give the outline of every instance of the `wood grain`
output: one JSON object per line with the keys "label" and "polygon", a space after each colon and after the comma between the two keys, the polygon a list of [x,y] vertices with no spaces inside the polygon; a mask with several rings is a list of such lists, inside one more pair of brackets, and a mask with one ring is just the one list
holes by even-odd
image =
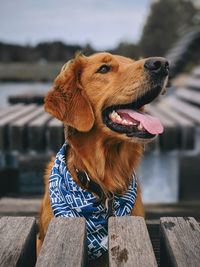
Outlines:
{"label": "wood grain", "polygon": [[26,135],[27,130],[27,126],[29,122],[30,122],[37,117],[41,116],[44,112],[44,110],[42,106],[41,107],[37,107],[34,111],[23,116],[18,119],[17,119],[11,123],[10,122],[9,129],[10,147],[11,150],[23,151],[27,146],[26,139],[27,141],[27,133]]}
{"label": "wood grain", "polygon": [[109,219],[109,266],[112,267],[120,266],[121,267],[153,267],[157,266],[156,259],[153,250],[152,246],[144,219],[141,217],[135,217],[137,216],[132,217],[126,216],[128,217],[115,217]]}
{"label": "wood grain", "polygon": [[34,111],[36,107],[37,106],[32,104],[27,106],[24,105],[20,108],[16,110],[15,111],[15,112],[10,113],[6,116],[4,116],[1,118],[0,119],[0,148],[1,150],[5,149],[9,147],[8,128],[7,126],[14,121],[24,116],[25,115]]}
{"label": "wood grain", "polygon": [[28,141],[30,150],[39,151],[41,151],[40,152],[45,150],[46,142],[46,138],[45,134],[46,130],[46,126],[48,122],[52,118],[49,114],[45,113],[42,114],[42,115],[33,120],[29,123],[27,128],[28,134]]}
{"label": "wood grain", "polygon": [[52,119],[52,120],[48,122],[47,127],[47,136],[46,134],[47,140],[47,149],[51,150],[52,151],[57,152],[60,148],[64,142],[64,131],[63,122],[62,122],[55,118]]}
{"label": "wood grain", "polygon": [[161,266],[166,267],[199,267],[200,265],[200,228],[198,224],[194,218],[190,217],[164,217],[160,219],[161,233]]}
{"label": "wood grain", "polygon": [[2,217],[0,220],[0,266],[5,267],[12,267],[16,266],[21,267],[30,267],[35,266],[36,256],[36,223],[34,218],[30,217]]}
{"label": "wood grain", "polygon": [[87,254],[86,241],[86,233],[85,218],[54,218],[51,222],[48,229],[44,242],[41,249],[41,252],[36,263],[36,267],[59,267],[63,266],[68,267],[80,267],[85,266],[87,258],[86,259]]}

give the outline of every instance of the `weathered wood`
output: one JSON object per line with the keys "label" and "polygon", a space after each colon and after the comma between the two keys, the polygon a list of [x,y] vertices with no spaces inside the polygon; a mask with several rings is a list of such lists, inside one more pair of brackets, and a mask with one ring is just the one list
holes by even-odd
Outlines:
{"label": "weathered wood", "polygon": [[114,217],[109,219],[109,266],[114,267],[118,266],[123,267],[123,266],[130,267],[128,266],[134,267],[143,266],[141,267],[149,266],[147,267],[153,266],[157,266],[156,260],[144,219],[141,217],[126,216],[128,217]]}
{"label": "weathered wood", "polygon": [[45,153],[32,153],[28,154],[20,154],[18,157],[18,166],[19,170],[18,181],[18,192],[21,194],[43,194],[44,190],[44,172],[46,167],[48,163],[51,159],[52,155]]}
{"label": "weathered wood", "polygon": [[190,32],[185,35],[180,39],[175,44],[168,52],[165,57],[169,60],[170,64],[170,76],[172,77],[174,76],[184,68],[185,64],[191,56],[191,51],[196,48],[200,38],[199,33],[200,33],[199,30],[195,30]]}
{"label": "weathered wood", "polygon": [[197,78],[200,78],[200,66],[197,67],[193,70],[192,75]]}
{"label": "weathered wood", "polygon": [[200,173],[200,155],[199,151],[190,151],[183,153],[185,154],[180,154],[179,165],[179,186],[178,190],[179,198],[180,201],[199,201],[200,199],[199,185]]}
{"label": "weathered wood", "polygon": [[191,77],[186,83],[186,87],[199,91],[200,89],[200,79],[199,78]]}
{"label": "weathered wood", "polygon": [[18,110],[13,113],[11,113],[4,117],[0,118],[0,151],[2,148],[2,150],[9,147],[9,143],[8,128],[8,124],[25,115],[33,111],[36,107],[35,105],[31,105],[27,106],[23,106]]}
{"label": "weathered wood", "polygon": [[12,150],[22,151],[26,149],[28,147],[27,138],[27,127],[28,123],[29,123],[36,118],[41,115],[44,114],[44,108],[42,107],[37,107],[33,112],[29,113],[22,117],[11,123],[10,122],[9,129],[10,147],[8,147]]}
{"label": "weathered wood", "polygon": [[8,115],[8,114],[13,113],[21,109],[23,105],[19,104],[14,105],[5,107],[0,110],[0,118],[1,118]]}
{"label": "weathered wood", "polygon": [[182,149],[192,149],[194,148],[195,140],[195,126],[193,122],[189,119],[177,112],[177,111],[173,109],[172,110],[170,106],[163,101],[163,102],[157,105],[157,107],[159,114],[164,114],[174,121],[178,126],[179,128],[179,137],[177,141],[177,145],[178,143]]}
{"label": "weathered wood", "polygon": [[54,218],[51,222],[48,229],[40,254],[37,260],[36,267],[62,267],[60,266],[73,267],[86,266],[87,257],[86,238],[86,233],[85,218]]}
{"label": "weathered wood", "polygon": [[[182,88],[181,88],[177,90],[175,94],[181,99],[185,100],[187,102],[200,106],[200,92],[195,91],[190,89]],[[200,78],[199,80],[199,88],[200,86]]]}
{"label": "weathered wood", "polygon": [[200,221],[200,202],[198,201],[180,201],[182,202],[174,203],[154,204],[145,204],[145,215],[146,219],[150,219],[159,220],[160,218],[165,216],[174,217],[178,216],[179,217],[183,217],[188,216],[193,217],[193,216]]}
{"label": "weathered wood", "polygon": [[57,152],[60,148],[62,145],[64,141],[64,135],[63,122],[62,122],[55,118],[54,118],[48,122],[47,127],[47,149],[51,150],[52,151]]}
{"label": "weathered wood", "polygon": [[164,131],[162,135],[159,135],[159,138],[160,148],[165,151],[176,149],[178,146],[178,140],[179,136],[177,124],[175,122],[165,115],[160,113],[158,109],[154,106],[152,105],[148,105],[150,106],[146,107],[147,112],[149,113],[153,116],[159,117],[164,127]]}
{"label": "weathered wood", "polygon": [[2,217],[0,220],[0,266],[5,267],[12,267],[16,266],[21,267],[34,266],[36,259],[36,226],[35,219],[30,217]]}
{"label": "weathered wood", "polygon": [[35,198],[26,197],[22,198],[22,197],[13,198],[9,197],[4,197],[0,198],[0,216],[35,216],[35,217],[39,215],[38,210],[39,212],[40,204],[41,206],[42,197],[33,197]]}
{"label": "weathered wood", "polygon": [[29,147],[31,150],[40,151],[44,151],[44,150],[46,146],[46,136],[45,134],[46,126],[48,122],[52,117],[49,114],[45,113],[43,114],[28,124],[28,139]]}
{"label": "weathered wood", "polygon": [[181,218],[179,217],[164,217],[160,219],[161,233],[161,266],[166,267],[200,267],[200,229],[199,225],[194,218],[188,217]]}
{"label": "weathered wood", "polygon": [[188,118],[189,118],[194,122],[200,124],[200,109],[192,105],[182,101],[177,98],[173,97],[169,97],[168,100],[169,105],[176,110],[182,114],[183,114]]}
{"label": "weathered wood", "polygon": [[42,93],[21,93],[23,94],[12,95],[8,97],[8,102],[12,104],[20,103],[29,104],[35,103],[36,104],[41,104],[41,106],[44,102],[44,94]]}

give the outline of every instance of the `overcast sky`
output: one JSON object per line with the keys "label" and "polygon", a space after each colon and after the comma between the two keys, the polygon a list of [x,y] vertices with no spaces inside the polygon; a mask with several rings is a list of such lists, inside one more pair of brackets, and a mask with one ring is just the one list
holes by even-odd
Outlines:
{"label": "overcast sky", "polygon": [[82,44],[91,43],[96,49],[112,48],[122,40],[134,42],[138,41],[140,37],[142,29],[149,11],[151,0],[75,0],[4,0],[0,0],[0,41],[24,44],[35,44],[42,41],[47,41],[60,40],[71,44],[75,43]]}

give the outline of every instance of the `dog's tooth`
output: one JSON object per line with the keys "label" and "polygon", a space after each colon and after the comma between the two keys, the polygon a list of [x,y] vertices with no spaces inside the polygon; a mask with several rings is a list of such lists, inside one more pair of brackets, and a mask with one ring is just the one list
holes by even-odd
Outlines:
{"label": "dog's tooth", "polygon": [[128,122],[128,125],[135,125],[131,122]]}
{"label": "dog's tooth", "polygon": [[140,123],[138,126],[138,130],[141,130],[139,131],[143,130],[143,125]]}
{"label": "dog's tooth", "polygon": [[113,110],[112,115],[113,113],[113,115],[115,118],[118,114]]}
{"label": "dog's tooth", "polygon": [[128,124],[127,120],[124,119],[122,120],[123,124],[127,125]]}
{"label": "dog's tooth", "polygon": [[123,123],[123,121],[120,116],[116,118],[116,122],[121,123]]}
{"label": "dog's tooth", "polygon": [[116,117],[117,116],[113,113],[112,112],[111,116],[114,120]]}
{"label": "dog's tooth", "polygon": [[116,119],[120,120],[121,122],[122,120],[122,119],[117,113]]}
{"label": "dog's tooth", "polygon": [[114,117],[112,113],[110,113],[109,116],[110,119],[114,119]]}
{"label": "dog's tooth", "polygon": [[109,114],[109,117],[112,119],[116,119],[117,117],[117,113],[115,111],[111,111],[113,112]]}
{"label": "dog's tooth", "polygon": [[115,111],[112,111],[111,116],[115,117],[113,116],[115,116]]}

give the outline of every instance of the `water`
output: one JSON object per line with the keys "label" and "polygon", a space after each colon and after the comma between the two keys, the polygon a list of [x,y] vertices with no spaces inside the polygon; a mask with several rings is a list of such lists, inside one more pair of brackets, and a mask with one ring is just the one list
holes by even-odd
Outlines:
{"label": "water", "polygon": [[138,173],[139,180],[141,185],[143,200],[146,203],[168,203],[177,202],[178,198],[178,163],[179,161],[178,152],[161,153],[158,151],[145,154],[141,163]]}
{"label": "water", "polygon": [[7,100],[8,96],[23,93],[45,93],[51,88],[52,84],[50,83],[32,82],[16,83],[12,82],[4,83],[0,82],[0,107],[4,107],[9,104],[8,103]]}
{"label": "water", "polygon": [[[142,191],[143,199],[144,203],[165,203],[176,202],[178,197],[178,156],[176,152],[164,153],[159,153],[159,151],[154,151],[156,152],[146,153],[144,156],[140,168],[137,172],[138,179],[139,179]],[[0,83],[0,107],[8,106],[7,100],[8,96],[13,94],[24,93],[45,93],[52,87],[51,83],[31,82],[27,82],[23,83]]]}

